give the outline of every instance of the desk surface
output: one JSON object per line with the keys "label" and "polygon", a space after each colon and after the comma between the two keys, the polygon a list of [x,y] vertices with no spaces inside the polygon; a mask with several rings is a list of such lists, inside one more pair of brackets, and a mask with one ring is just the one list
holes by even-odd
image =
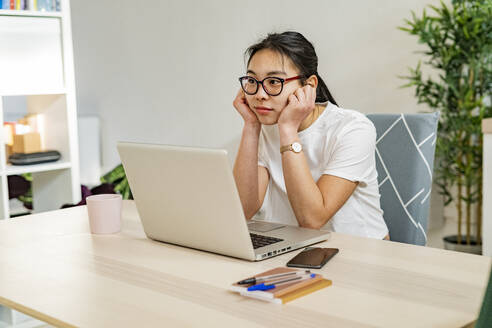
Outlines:
{"label": "desk surface", "polygon": [[375,327],[460,327],[475,319],[478,314],[491,263],[491,258],[404,244],[355,237],[333,233],[330,240],[319,245],[326,247],[338,247],[341,251],[321,270],[315,270],[334,282],[332,286],[283,305],[278,305],[242,297],[227,290],[234,281],[277,266],[283,266],[297,251],[263,261],[254,263],[153,241],[145,237],[133,202],[124,202],[122,233],[112,235],[90,235],[86,207],[80,207],[28,216],[0,222],[0,303],[23,312],[57,326],[117,327],[160,326],[214,326],[218,323],[225,326],[238,327],[272,326],[283,327]]}

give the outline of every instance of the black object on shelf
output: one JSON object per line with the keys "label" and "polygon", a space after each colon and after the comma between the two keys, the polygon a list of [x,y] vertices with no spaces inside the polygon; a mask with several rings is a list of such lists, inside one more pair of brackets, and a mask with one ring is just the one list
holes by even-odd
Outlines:
{"label": "black object on shelf", "polygon": [[47,151],[32,153],[22,154],[24,153],[15,153],[9,156],[9,162],[13,165],[29,165],[45,163],[58,161],[61,157],[61,154],[57,151],[53,150],[51,151]]}

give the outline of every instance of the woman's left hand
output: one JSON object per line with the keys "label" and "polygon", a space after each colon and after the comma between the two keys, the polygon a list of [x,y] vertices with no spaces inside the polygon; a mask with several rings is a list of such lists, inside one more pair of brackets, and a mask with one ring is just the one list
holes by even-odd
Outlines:
{"label": "woman's left hand", "polygon": [[293,94],[289,96],[287,105],[282,111],[279,117],[278,122],[279,128],[283,128],[292,129],[297,132],[298,128],[307,116],[314,110],[315,106],[316,93],[316,89],[309,85],[305,86],[297,89]]}

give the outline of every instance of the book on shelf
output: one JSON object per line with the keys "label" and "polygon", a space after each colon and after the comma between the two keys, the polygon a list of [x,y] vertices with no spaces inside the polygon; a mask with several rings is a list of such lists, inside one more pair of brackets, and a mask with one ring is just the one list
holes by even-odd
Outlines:
{"label": "book on shelf", "polygon": [[34,11],[61,12],[61,0],[0,0],[0,9],[9,10],[27,10]]}
{"label": "book on shelf", "polygon": [[37,6],[38,10],[43,11],[60,11],[60,0],[37,0]]}
{"label": "book on shelf", "polygon": [[[272,281],[264,282],[267,284],[274,284],[278,283],[278,285],[271,289],[265,290],[260,290],[248,291],[248,288],[254,285],[253,283],[245,284],[234,283],[230,288],[231,291],[236,292],[243,296],[249,297],[278,304],[283,304],[329,286],[332,284],[331,280],[325,279],[319,274],[309,274],[305,277],[297,276],[296,280],[281,282],[287,280],[292,279],[295,275],[278,278]],[[288,273],[304,274],[302,273],[306,270],[301,270],[293,268],[279,267],[261,273],[253,277],[258,278],[263,276],[267,276]]]}
{"label": "book on shelf", "polygon": [[37,0],[28,0],[27,7],[28,10],[36,11],[38,10],[37,5]]}

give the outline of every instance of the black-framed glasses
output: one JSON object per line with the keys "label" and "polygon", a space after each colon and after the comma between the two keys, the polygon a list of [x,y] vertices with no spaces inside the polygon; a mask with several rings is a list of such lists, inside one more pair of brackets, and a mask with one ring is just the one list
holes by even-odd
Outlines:
{"label": "black-framed glasses", "polygon": [[277,96],[282,92],[284,84],[290,81],[299,79],[303,76],[297,76],[285,79],[277,77],[268,77],[260,81],[250,76],[243,76],[239,78],[239,80],[242,88],[245,93],[249,95],[253,95],[258,92],[259,84],[261,84],[264,90],[268,95],[273,96]]}

